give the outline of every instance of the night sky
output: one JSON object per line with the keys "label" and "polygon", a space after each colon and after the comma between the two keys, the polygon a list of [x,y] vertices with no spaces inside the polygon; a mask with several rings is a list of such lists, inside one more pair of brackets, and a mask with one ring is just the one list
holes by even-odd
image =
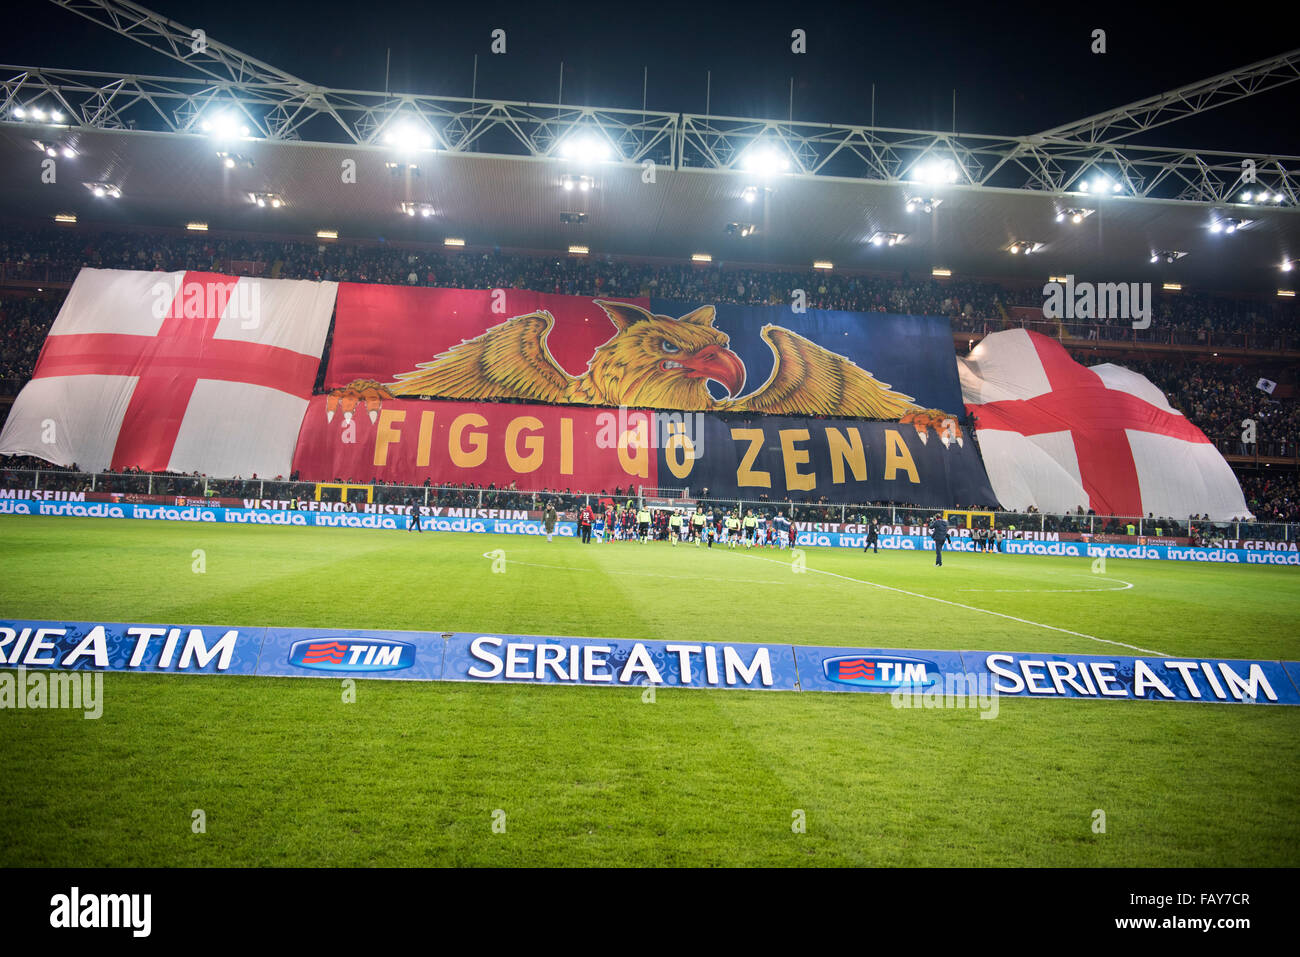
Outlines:
{"label": "night sky", "polygon": [[[367,90],[384,89],[386,51],[391,48],[390,90],[469,97],[477,52],[479,97],[554,103],[564,62],[563,103],[640,109],[644,68],[649,68],[647,108],[671,112],[705,112],[706,72],[712,71],[710,112],[721,115],[786,118],[790,109],[790,77],[794,78],[794,118],[808,121],[869,124],[873,82],[878,126],[951,130],[953,89],[957,91],[957,129],[967,132],[1016,135],[1033,133],[1299,47],[1300,29],[1277,4],[1243,18],[1223,8],[1211,18],[1126,3],[1071,5],[1069,12],[1041,13],[1035,5],[905,4],[748,4],[720,7],[703,3],[627,2],[590,5],[455,3],[385,0],[376,3],[229,0],[220,4],[149,0],[149,8],[315,84]],[[24,26],[0,33],[0,61],[7,64],[187,76],[186,68],[53,5],[32,1],[23,5]],[[1149,134],[1138,143],[1259,153],[1300,154],[1300,82]],[[490,54],[490,32],[497,27],[507,30],[507,55]],[[1089,49],[1093,28],[1106,29],[1108,53],[1095,56]],[[791,53],[791,30],[807,30],[808,53]]]}

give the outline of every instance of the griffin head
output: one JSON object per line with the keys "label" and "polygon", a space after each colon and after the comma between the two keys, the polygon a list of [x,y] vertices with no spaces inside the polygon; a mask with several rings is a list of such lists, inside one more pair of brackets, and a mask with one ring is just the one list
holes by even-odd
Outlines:
{"label": "griffin head", "polygon": [[678,319],[653,313],[633,304],[595,300],[619,330],[615,336],[597,349],[590,363],[588,376],[594,388],[616,404],[691,411],[709,409],[716,404],[705,385],[709,379],[720,383],[731,397],[740,394],[747,374],[739,357],[728,348],[729,337],[713,327],[714,306],[702,307]]}

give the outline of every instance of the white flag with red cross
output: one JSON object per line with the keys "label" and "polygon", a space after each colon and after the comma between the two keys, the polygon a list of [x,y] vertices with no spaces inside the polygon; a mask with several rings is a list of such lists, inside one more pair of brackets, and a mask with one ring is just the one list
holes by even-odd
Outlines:
{"label": "white flag with red cross", "polygon": [[83,470],[138,468],[149,471],[197,472],[220,477],[288,476],[300,425],[314,385],[337,291],[336,283],[249,278],[199,272],[170,273],[83,269],[78,275],[43,346],[32,378],[17,397],[0,438],[0,453],[33,455],[62,466],[75,464]]}
{"label": "white flag with red cross", "polygon": [[1232,468],[1205,434],[1170,406],[1164,393],[1144,376],[1112,363],[1086,367],[1071,358],[1059,341],[1024,330],[1009,330],[986,336],[965,359],[958,360],[964,403],[975,419],[976,433],[992,488],[1004,508],[1023,510],[1032,505],[1045,514],[1072,511],[1081,506],[1102,515],[1180,517],[1205,514],[1217,521],[1251,517]]}

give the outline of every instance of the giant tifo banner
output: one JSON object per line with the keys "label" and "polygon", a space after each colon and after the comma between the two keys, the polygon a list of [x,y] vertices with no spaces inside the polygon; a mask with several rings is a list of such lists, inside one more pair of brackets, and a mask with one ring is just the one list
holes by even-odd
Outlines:
{"label": "giant tifo banner", "polygon": [[1111,363],[1086,368],[1073,360],[1058,341],[1026,330],[1009,330],[986,336],[959,365],[965,404],[974,421],[992,487],[1003,508],[1023,511],[1032,506],[1045,513],[1070,512],[1081,506],[1102,515],[1208,516],[1217,522],[1252,518],[1234,472],[1206,435],[1170,405],[1162,391],[1142,375]]}
{"label": "giant tifo banner", "polygon": [[995,505],[979,456],[958,425],[960,394],[947,319],[650,300],[610,300],[506,290],[476,291],[342,284],[325,396],[314,399],[303,422],[293,466],[303,475],[407,483],[471,483],[537,489],[685,488],[718,496],[905,502],[928,505]]}
{"label": "giant tifo banner", "polygon": [[[712,642],[697,637],[669,641],[464,633],[0,620],[0,668],[27,670],[107,671],[148,673],[489,682],[603,686],[610,688],[678,688],[894,694],[899,707],[988,707],[1000,696],[1300,706],[1300,662],[1069,654],[863,648]],[[27,693],[27,681],[0,680],[1,707],[44,707],[14,698]]]}
{"label": "giant tifo banner", "polygon": [[947,319],[810,310],[795,312],[791,307],[718,305],[657,300],[621,300],[545,294],[509,289],[478,291],[342,283],[327,382],[344,411],[388,398],[418,396],[467,400],[496,399],[666,410],[835,416],[895,420],[926,411],[937,429],[946,413],[960,413],[961,400]]}
{"label": "giant tifo banner", "polygon": [[84,269],[77,276],[43,346],[31,381],[20,391],[0,436],[0,453],[29,455],[88,471],[132,468],[243,477],[289,475],[294,444],[315,380],[335,298],[336,283],[245,278],[198,272],[171,273]]}

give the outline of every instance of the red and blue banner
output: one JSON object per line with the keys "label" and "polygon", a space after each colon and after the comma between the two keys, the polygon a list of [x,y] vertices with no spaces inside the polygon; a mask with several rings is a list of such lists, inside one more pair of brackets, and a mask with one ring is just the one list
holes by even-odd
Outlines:
{"label": "red and blue banner", "polygon": [[677,301],[568,296],[509,289],[475,291],[344,283],[340,287],[332,352],[326,380],[334,409],[347,413],[361,403],[369,411],[387,399],[406,397],[516,401],[684,411],[833,416],[893,420],[926,412],[936,429],[944,415],[961,415],[961,397],[947,319],[939,318]]}
{"label": "red and blue banner", "polygon": [[844,502],[894,502],[935,507],[995,505],[977,449],[961,435],[929,430],[925,424],[757,415],[661,412],[479,402],[449,402],[385,399],[372,410],[331,416],[329,396],[312,399],[297,445],[293,467],[302,475],[365,483],[375,480],[408,485],[470,483],[505,488],[596,491],[645,487],[678,488],[717,498]]}

